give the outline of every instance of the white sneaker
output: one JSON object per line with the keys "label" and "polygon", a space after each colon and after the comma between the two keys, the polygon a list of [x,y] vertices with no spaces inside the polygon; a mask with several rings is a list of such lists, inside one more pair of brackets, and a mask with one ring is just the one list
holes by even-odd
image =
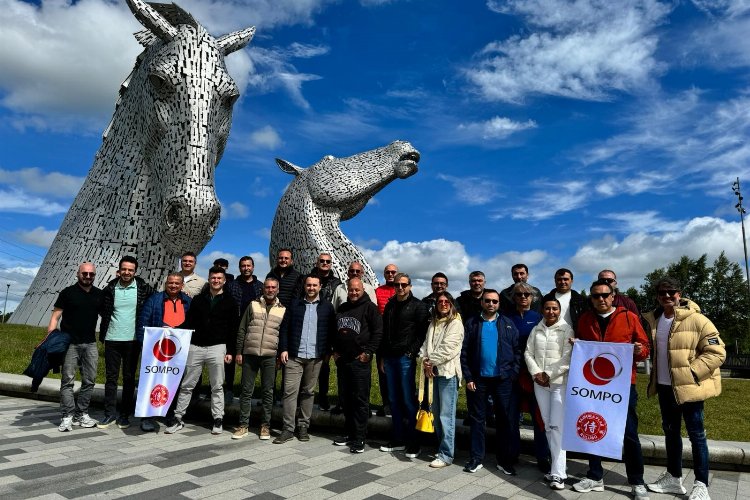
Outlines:
{"label": "white sneaker", "polygon": [[58,431],[63,432],[67,432],[72,431],[73,423],[73,417],[69,416],[67,417],[63,417],[61,422],[58,428]]}
{"label": "white sneaker", "polygon": [[96,426],[98,422],[94,419],[90,417],[88,413],[83,413],[80,417],[78,421],[80,426],[83,428],[92,428]]}
{"label": "white sneaker", "polygon": [[441,468],[449,466],[450,464],[439,458],[435,458],[431,463],[430,461],[429,467],[434,468]]}
{"label": "white sneaker", "polygon": [[635,499],[640,500],[650,500],[649,496],[648,491],[645,485],[641,484],[632,485],[632,493]]}
{"label": "white sneaker", "polygon": [[710,497],[708,491],[707,485],[700,481],[695,481],[690,495],[688,500],[710,500]]}
{"label": "white sneaker", "polygon": [[604,485],[603,480],[595,480],[588,478],[584,478],[573,485],[573,489],[578,492],[585,493],[593,491],[597,491],[600,492],[604,491]]}
{"label": "white sneaker", "polygon": [[686,490],[683,485],[683,478],[672,476],[668,471],[664,471],[657,479],[656,482],[648,484],[648,489],[654,492],[661,493],[686,494]]}

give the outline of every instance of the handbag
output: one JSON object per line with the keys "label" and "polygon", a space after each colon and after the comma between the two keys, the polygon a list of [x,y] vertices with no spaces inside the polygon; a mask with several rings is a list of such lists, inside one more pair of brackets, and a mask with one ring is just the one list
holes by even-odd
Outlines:
{"label": "handbag", "polygon": [[416,429],[421,432],[428,433],[435,433],[434,422],[434,417],[431,410],[433,395],[433,382],[432,378],[428,378],[428,406],[427,410],[423,409],[422,406],[424,395],[424,371],[420,366],[419,375],[419,380],[418,397],[419,409],[416,416]]}

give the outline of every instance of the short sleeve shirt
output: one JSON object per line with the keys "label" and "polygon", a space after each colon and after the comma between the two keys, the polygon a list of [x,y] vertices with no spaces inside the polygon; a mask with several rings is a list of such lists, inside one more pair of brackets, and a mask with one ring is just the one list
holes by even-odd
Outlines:
{"label": "short sleeve shirt", "polygon": [[84,291],[77,283],[62,290],[53,306],[63,311],[60,325],[60,329],[71,336],[71,343],[76,344],[96,342],[95,330],[98,318],[102,295],[102,291],[98,288],[92,286],[89,292]]}

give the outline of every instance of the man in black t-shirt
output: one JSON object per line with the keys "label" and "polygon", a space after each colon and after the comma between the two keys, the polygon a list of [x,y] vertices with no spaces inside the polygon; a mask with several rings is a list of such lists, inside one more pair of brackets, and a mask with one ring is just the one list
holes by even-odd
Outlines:
{"label": "man in black t-shirt", "polygon": [[[77,274],[77,283],[62,290],[56,300],[47,330],[51,332],[59,327],[61,331],[70,335],[71,341],[64,360],[62,371],[60,397],[62,420],[58,430],[62,432],[71,431],[73,425],[89,428],[94,427],[97,422],[88,415],[88,408],[95,382],[97,372],[98,354],[95,332],[102,291],[93,285],[95,267],[91,262],[80,264]],[[81,386],[77,401],[75,401],[73,390],[76,368],[80,366]]]}

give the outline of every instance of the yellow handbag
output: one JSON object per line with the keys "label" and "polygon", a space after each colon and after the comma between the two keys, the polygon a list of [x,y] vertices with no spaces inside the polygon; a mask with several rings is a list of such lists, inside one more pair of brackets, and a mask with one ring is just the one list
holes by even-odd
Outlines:
{"label": "yellow handbag", "polygon": [[432,378],[428,378],[428,409],[426,410],[422,409],[422,406],[424,394],[424,372],[420,365],[419,375],[418,404],[419,409],[416,416],[416,429],[421,432],[428,433],[434,433],[434,417],[431,408],[433,396],[433,382]]}

